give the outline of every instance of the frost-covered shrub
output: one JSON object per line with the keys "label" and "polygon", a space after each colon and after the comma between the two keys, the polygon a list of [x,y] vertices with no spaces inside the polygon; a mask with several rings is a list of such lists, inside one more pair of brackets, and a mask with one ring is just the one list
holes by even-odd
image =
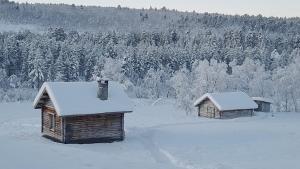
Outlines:
{"label": "frost-covered shrub", "polygon": [[35,97],[37,93],[37,91],[33,89],[29,88],[13,88],[5,91],[2,89],[0,89],[0,102],[15,102],[28,101],[32,101]]}

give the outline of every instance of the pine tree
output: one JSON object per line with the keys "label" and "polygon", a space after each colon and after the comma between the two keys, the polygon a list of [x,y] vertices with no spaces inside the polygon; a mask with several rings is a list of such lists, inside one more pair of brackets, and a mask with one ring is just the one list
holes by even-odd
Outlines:
{"label": "pine tree", "polygon": [[29,75],[27,75],[31,78],[32,86],[35,88],[40,88],[45,79],[45,75],[43,67],[44,69],[45,65],[45,61],[40,48],[38,48],[35,52],[34,58],[30,64],[32,65],[32,69],[30,70],[29,71]]}
{"label": "pine tree", "polygon": [[56,81],[63,81],[67,82],[72,81],[77,81],[79,78],[79,63],[78,58],[74,56],[68,47],[69,46],[64,46],[61,51],[60,55],[57,60],[56,62],[56,66],[55,66],[57,70]]}
{"label": "pine tree", "polygon": [[7,75],[5,69],[0,69],[0,88],[5,89],[8,87],[7,84]]}
{"label": "pine tree", "polygon": [[55,62],[54,57],[51,51],[52,50],[48,48],[47,51],[45,58],[45,62],[46,70],[49,70],[46,72],[46,76],[45,80],[48,81],[53,81],[55,78],[55,64],[54,66]]}

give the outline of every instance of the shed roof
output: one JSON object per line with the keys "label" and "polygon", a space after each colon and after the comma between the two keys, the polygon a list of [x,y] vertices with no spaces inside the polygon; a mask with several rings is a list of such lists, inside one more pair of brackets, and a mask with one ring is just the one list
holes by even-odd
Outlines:
{"label": "shed roof", "polygon": [[251,98],[255,101],[260,101],[268,103],[273,103],[273,101],[271,99],[262,97],[253,97]]}
{"label": "shed roof", "polygon": [[253,109],[256,109],[258,106],[246,93],[242,92],[226,92],[222,93],[209,93],[205,94],[194,102],[194,106],[196,106],[206,99],[207,99],[211,100],[220,111],[233,110]]}
{"label": "shed roof", "polygon": [[48,94],[52,102],[57,113],[62,116],[79,115],[93,114],[108,113],[131,112],[133,108],[133,104],[125,92],[123,86],[117,82],[109,81],[108,88],[108,100],[101,100],[97,98],[98,84],[97,82],[45,82],[39,91],[34,101],[33,105],[35,109],[41,108],[42,97],[46,93]]}

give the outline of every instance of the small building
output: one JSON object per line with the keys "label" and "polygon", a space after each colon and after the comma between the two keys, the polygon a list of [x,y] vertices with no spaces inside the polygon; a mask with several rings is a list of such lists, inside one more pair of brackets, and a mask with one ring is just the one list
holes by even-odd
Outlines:
{"label": "small building", "polygon": [[271,105],[273,101],[271,99],[260,97],[252,97],[252,98],[256,103],[258,106],[257,110],[256,108],[255,111],[262,112],[270,112],[271,110]]}
{"label": "small building", "polygon": [[205,94],[201,97],[195,101],[194,106],[198,108],[198,116],[206,117],[211,118],[225,119],[246,116],[252,116],[255,108],[256,109],[258,107],[256,103],[246,94],[242,92],[226,92],[222,93],[209,93]]}
{"label": "small building", "polygon": [[119,141],[123,140],[125,135],[124,128],[124,114],[127,113],[132,112],[132,104],[129,98],[124,91],[123,86],[116,82],[109,82],[106,80],[100,80],[96,82],[45,82],[42,86],[33,103],[35,109],[41,109],[41,131],[43,136],[62,143],[87,143],[108,142]]}

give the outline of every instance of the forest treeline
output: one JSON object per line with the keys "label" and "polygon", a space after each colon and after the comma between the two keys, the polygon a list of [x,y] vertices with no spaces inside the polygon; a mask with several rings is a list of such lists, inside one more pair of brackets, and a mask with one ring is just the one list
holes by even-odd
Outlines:
{"label": "forest treeline", "polygon": [[16,32],[9,31],[0,33],[0,100],[11,101],[27,99],[32,97],[30,90],[39,88],[44,81],[89,81],[101,76],[105,76],[123,83],[127,86],[127,90],[134,96],[151,98],[168,97],[176,98],[180,106],[191,112],[192,102],[203,93],[209,92],[241,90],[253,96],[262,96],[274,98],[274,107],[281,111],[299,111],[299,104],[300,92],[298,88],[300,81],[299,77],[300,39],[300,18],[268,18],[261,16],[235,16],[216,14],[188,12],[180,12],[164,8],[160,9],[131,9],[120,7],[114,8],[92,7],[70,5],[20,4],[4,0],[0,0],[0,23],[29,24],[43,27],[45,31],[39,32],[28,30]]}

